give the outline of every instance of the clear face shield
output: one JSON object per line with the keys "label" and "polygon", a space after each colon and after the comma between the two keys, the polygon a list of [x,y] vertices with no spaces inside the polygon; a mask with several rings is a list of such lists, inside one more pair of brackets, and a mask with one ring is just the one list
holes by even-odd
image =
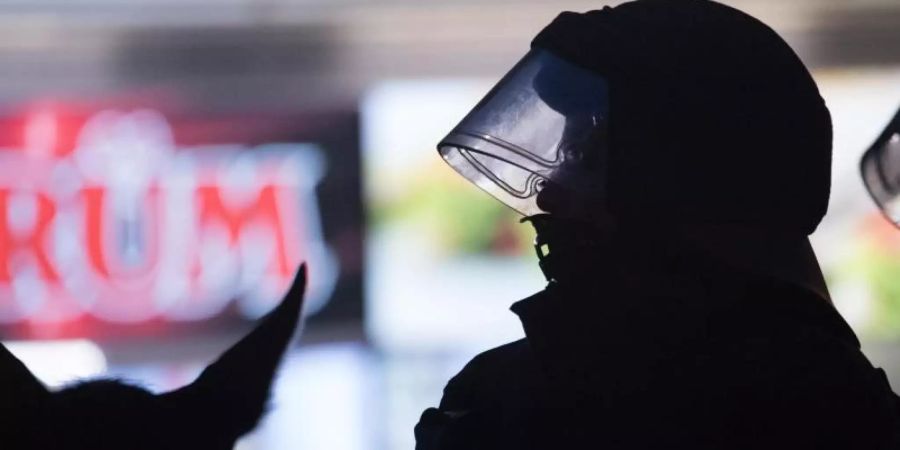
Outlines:
{"label": "clear face shield", "polygon": [[539,193],[550,184],[558,186],[571,196],[577,197],[576,203],[584,207],[604,198],[607,156],[608,86],[603,77],[565,61],[546,50],[535,48],[525,55],[475,107],[438,145],[438,150],[443,159],[460,174],[493,196],[527,217],[549,212],[539,198]]}
{"label": "clear face shield", "polygon": [[896,226],[900,227],[900,109],[886,129],[871,148],[867,150],[862,159],[860,165],[863,179],[870,194],[889,220]]}

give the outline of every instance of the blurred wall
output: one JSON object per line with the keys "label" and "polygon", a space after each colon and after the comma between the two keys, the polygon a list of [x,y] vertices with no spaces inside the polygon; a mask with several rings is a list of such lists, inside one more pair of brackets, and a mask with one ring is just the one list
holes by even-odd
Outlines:
{"label": "blurred wall", "polygon": [[[473,0],[454,1],[292,0],[22,0],[0,2],[0,106],[48,95],[93,96],[110,89],[171,89],[216,108],[253,104],[313,107],[317,105],[353,105],[371,82],[386,78],[496,76],[522,54],[533,35],[562,9],[582,11],[620,2]],[[726,2],[759,17],[783,35],[811,67],[900,64],[900,2],[889,0],[844,1],[838,0],[742,0]]]}

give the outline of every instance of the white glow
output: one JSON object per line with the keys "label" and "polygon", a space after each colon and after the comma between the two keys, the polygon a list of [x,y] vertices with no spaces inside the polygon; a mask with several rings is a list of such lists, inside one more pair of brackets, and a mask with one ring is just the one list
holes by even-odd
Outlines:
{"label": "white glow", "polygon": [[372,361],[362,346],[355,344],[310,346],[287,355],[275,383],[271,404],[272,410],[256,430],[238,445],[238,449],[284,449],[288,448],[307,449],[354,450],[377,448],[372,442],[373,430],[370,425],[376,421],[370,403],[376,385],[371,376],[373,370]]}
{"label": "white glow", "polygon": [[95,377],[105,373],[107,366],[106,358],[102,351],[94,342],[87,340],[62,340],[60,341],[36,341],[20,342],[16,341],[4,342],[5,346],[21,361],[25,364],[34,375],[49,387],[55,388],[79,379]]}

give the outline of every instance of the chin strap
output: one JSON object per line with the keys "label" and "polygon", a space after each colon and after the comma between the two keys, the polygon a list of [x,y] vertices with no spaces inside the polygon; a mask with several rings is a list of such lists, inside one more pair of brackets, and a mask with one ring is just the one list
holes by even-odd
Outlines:
{"label": "chin strap", "polygon": [[581,222],[564,221],[557,218],[551,220],[550,214],[539,214],[526,217],[520,220],[521,223],[528,222],[534,227],[536,234],[533,244],[538,260],[539,266],[548,282],[552,283],[576,277],[579,271],[584,269],[583,265],[599,245],[598,237],[596,232]]}
{"label": "chin strap", "polygon": [[529,222],[535,229],[536,233],[533,244],[538,260],[539,266],[547,281],[552,283],[556,280],[552,272],[551,266],[553,265],[546,233],[547,228],[547,220],[550,215],[543,214],[521,218],[520,223]]}

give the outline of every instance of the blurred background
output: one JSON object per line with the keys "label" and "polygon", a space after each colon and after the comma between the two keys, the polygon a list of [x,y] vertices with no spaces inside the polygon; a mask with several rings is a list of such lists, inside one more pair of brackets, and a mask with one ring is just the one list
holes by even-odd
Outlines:
{"label": "blurred background", "polygon": [[[55,387],[86,376],[117,376],[162,392],[186,384],[278,301],[300,261],[309,261],[311,277],[305,332],[287,357],[273,397],[274,410],[239,449],[413,449],[412,429],[423,409],[438,403],[444,383],[475,353],[523,336],[508,305],[544,287],[530,245],[532,233],[511,211],[456,176],[436,155],[435,144],[527,49],[531,38],[561,10],[585,11],[620,2],[505,0],[1,0],[0,17],[0,338],[46,382]],[[858,178],[857,161],[900,105],[900,2],[893,0],[742,0],[725,2],[761,18],[783,35],[812,69],[833,115],[836,130],[831,211],[813,238],[837,306],[862,337],[866,354],[900,386],[900,234],[878,214]]]}

